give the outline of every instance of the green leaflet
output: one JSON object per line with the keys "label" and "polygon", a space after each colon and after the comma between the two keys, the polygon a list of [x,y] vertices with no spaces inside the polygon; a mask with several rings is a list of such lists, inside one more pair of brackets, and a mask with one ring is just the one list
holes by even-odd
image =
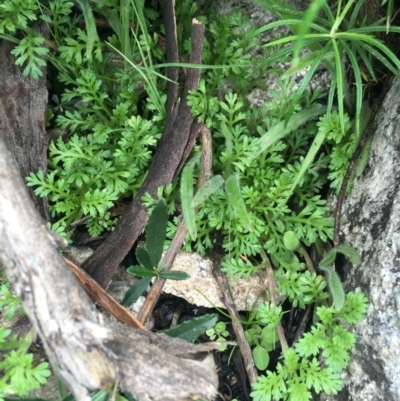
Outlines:
{"label": "green leaflet", "polygon": [[155,266],[153,262],[151,256],[150,258],[149,252],[145,248],[138,246],[136,250],[136,256],[141,265],[147,268],[148,269],[152,270]]}
{"label": "green leaflet", "polygon": [[318,117],[326,112],[326,106],[317,106],[306,110],[304,110],[298,113],[291,116],[286,126],[284,121],[280,122],[273,127],[259,139],[260,145],[259,149],[252,158],[256,158],[257,157],[271,146],[277,141],[285,137],[289,133],[305,123]]}
{"label": "green leaflet", "polygon": [[343,287],[338,274],[334,271],[332,267],[324,266],[319,266],[320,269],[327,273],[327,280],[328,284],[332,297],[334,305],[337,310],[341,310],[344,304],[345,300],[345,295]]}
{"label": "green leaflet", "polygon": [[267,367],[269,363],[269,355],[266,349],[260,346],[257,346],[253,348],[252,353],[254,362],[258,370],[265,370]]}
{"label": "green leaflet", "polygon": [[252,231],[252,226],[251,221],[246,209],[246,206],[241,193],[239,178],[238,174],[232,174],[227,180],[225,186],[226,192],[231,205],[234,210],[235,216],[248,231]]}
{"label": "green leaflet", "polygon": [[127,269],[127,272],[136,276],[148,278],[156,277],[158,276],[158,272],[155,270],[151,270],[141,266],[132,266]]}
{"label": "green leaflet", "polygon": [[287,202],[290,197],[301,179],[306,171],[314,160],[315,156],[324,142],[326,135],[324,131],[319,130],[305,158],[302,163],[299,173],[298,173],[286,198],[285,202]]}
{"label": "green leaflet", "polygon": [[151,259],[153,263],[153,267],[157,266],[161,259],[163,248],[164,243],[166,236],[166,232],[168,220],[168,210],[165,201],[161,198],[158,202],[153,210],[148,222],[146,229],[146,247]]}
{"label": "green leaflet", "polygon": [[208,315],[204,315],[198,318],[194,318],[190,320],[180,324],[173,328],[166,330],[160,332],[168,335],[172,337],[177,337],[185,340],[190,342],[194,342],[197,338],[203,334],[209,329],[213,327],[217,323],[218,319],[218,314],[210,314]]}
{"label": "green leaflet", "polygon": [[190,278],[190,276],[188,273],[181,271],[160,271],[159,273],[159,277],[161,278],[175,280],[185,280]]}
{"label": "green leaflet", "polygon": [[73,0],[78,4],[82,11],[85,19],[87,33],[86,54],[89,61],[92,57],[92,52],[94,45],[95,41],[99,39],[96,26],[95,21],[91,7],[88,0]]}
{"label": "green leaflet", "polygon": [[190,206],[193,208],[197,207],[203,202],[207,199],[222,186],[225,181],[221,175],[217,175],[215,176],[214,176],[209,180],[198,190],[193,198]]}
{"label": "green leaflet", "polygon": [[123,301],[122,299],[121,303],[124,307],[128,307],[137,301],[137,300],[143,293],[149,285],[151,281],[151,278],[142,278],[142,279],[133,284],[127,291],[124,296]]}

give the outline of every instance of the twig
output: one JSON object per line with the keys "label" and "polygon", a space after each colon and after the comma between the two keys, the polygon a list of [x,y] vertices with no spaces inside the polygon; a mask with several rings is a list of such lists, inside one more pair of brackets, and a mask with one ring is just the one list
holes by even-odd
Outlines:
{"label": "twig", "polygon": [[[201,125],[200,135],[202,147],[202,169],[195,189],[197,189],[204,185],[211,175],[212,159],[212,151],[211,134],[206,126]],[[167,271],[171,269],[174,260],[178,252],[182,246],[188,231],[184,219],[181,219],[174,237],[162,261],[163,270]],[[165,279],[158,279],[152,287],[138,316],[138,320],[144,324],[151,313],[160,295],[165,284]]]}
{"label": "twig", "polygon": [[303,334],[309,321],[311,313],[312,308],[312,304],[309,304],[307,307],[303,316],[300,324],[296,332],[293,340],[293,344],[295,344]]}
{"label": "twig", "polygon": [[232,326],[235,333],[238,345],[243,358],[244,364],[250,383],[255,383],[257,380],[257,373],[252,356],[252,352],[249,344],[245,336],[243,328],[240,322],[240,318],[233,301],[230,291],[228,282],[225,276],[221,271],[219,263],[215,263],[213,269],[213,274],[218,284],[222,294],[222,300],[232,319]]}

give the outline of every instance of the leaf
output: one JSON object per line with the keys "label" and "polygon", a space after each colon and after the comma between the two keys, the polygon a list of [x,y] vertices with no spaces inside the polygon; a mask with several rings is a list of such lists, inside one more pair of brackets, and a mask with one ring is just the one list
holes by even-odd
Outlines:
{"label": "leaf", "polygon": [[336,257],[337,249],[338,248],[332,248],[325,257],[321,260],[320,265],[321,266],[323,267],[328,266],[328,267],[332,265],[334,262]]}
{"label": "leaf", "polygon": [[91,60],[92,56],[92,51],[96,40],[99,41],[99,37],[98,37],[96,25],[92,10],[88,0],[74,0],[80,7],[83,13],[85,19],[87,35],[86,52],[87,60]]}
{"label": "leaf", "polygon": [[286,231],[283,238],[284,246],[290,251],[294,251],[299,245],[299,240],[295,232],[293,231]]}
{"label": "leaf", "polygon": [[143,293],[149,285],[151,282],[151,278],[143,278],[132,285],[126,292],[121,303],[124,307],[128,307],[130,306],[137,301],[137,300]]}
{"label": "leaf", "polygon": [[252,353],[254,362],[257,369],[261,370],[265,370],[267,367],[269,363],[269,355],[265,348],[264,348],[260,346],[256,346],[253,350]]}
{"label": "leaf", "polygon": [[193,178],[194,162],[192,161],[187,164],[183,170],[181,178],[181,183],[180,190],[182,210],[187,229],[190,236],[193,241],[196,240],[197,235],[195,217],[195,209],[191,206],[193,199]]}
{"label": "leaf", "polygon": [[156,277],[158,276],[158,272],[151,270],[150,270],[145,267],[139,266],[132,266],[127,269],[127,272],[136,276],[143,277]]}
{"label": "leaf", "polygon": [[190,276],[188,273],[181,271],[162,271],[158,273],[160,278],[175,280],[185,280],[190,278]]}
{"label": "leaf", "polygon": [[307,155],[303,161],[300,169],[292,185],[292,186],[285,199],[285,204],[293,193],[293,192],[306,171],[314,160],[315,156],[324,142],[326,136],[326,132],[319,130],[319,131],[310,147],[309,151],[308,151]]}
{"label": "leaf", "polygon": [[337,252],[342,254],[349,258],[353,264],[360,264],[361,262],[361,258],[355,249],[349,245],[345,244],[343,244],[336,247],[335,248]]}
{"label": "leaf", "polygon": [[242,196],[240,188],[239,178],[238,174],[232,174],[227,180],[225,186],[226,192],[231,205],[234,210],[235,216],[249,232],[252,230],[252,226],[250,218],[247,212],[245,203]]}
{"label": "leaf", "polygon": [[146,268],[152,270],[155,266],[148,252],[145,248],[138,246],[136,250],[136,256],[139,262]]}
{"label": "leaf", "polygon": [[327,280],[328,284],[332,297],[334,306],[337,310],[341,310],[344,304],[345,300],[345,295],[344,290],[342,284],[338,275],[331,267],[325,266],[319,266],[319,268],[327,273]]}
{"label": "leaf", "polygon": [[185,340],[190,342],[194,342],[198,337],[202,335],[208,330],[215,326],[218,320],[218,314],[208,314],[200,317],[194,318],[190,320],[180,324],[173,328],[166,330],[160,332],[168,335],[172,337],[177,337]]}
{"label": "leaf", "polygon": [[146,247],[154,266],[158,265],[161,259],[164,243],[166,236],[166,232],[168,220],[168,211],[167,206],[164,199],[162,197],[156,205],[153,210],[146,228]]}
{"label": "leaf", "polygon": [[214,176],[203,185],[196,193],[192,201],[190,207],[194,208],[198,206],[211,196],[214,193],[219,189],[220,189],[225,181],[221,175],[218,175]]}
{"label": "leaf", "polygon": [[260,144],[258,151],[254,153],[253,160],[274,144],[274,143],[283,138],[291,132],[307,122],[317,118],[317,117],[326,112],[326,106],[317,106],[306,110],[304,110],[296,114],[292,115],[288,121],[286,127],[284,121],[280,122],[273,127],[267,132],[259,139]]}
{"label": "leaf", "polygon": [[278,341],[278,334],[276,328],[263,327],[261,334],[262,341],[263,341],[266,343],[274,344],[275,343]]}
{"label": "leaf", "polygon": [[317,17],[319,12],[321,8],[324,4],[326,0],[313,0],[304,15],[302,19],[302,24],[298,30],[297,35],[297,39],[293,47],[293,65],[296,65],[302,48],[303,48],[305,35],[307,34],[310,29],[311,24],[316,17]]}

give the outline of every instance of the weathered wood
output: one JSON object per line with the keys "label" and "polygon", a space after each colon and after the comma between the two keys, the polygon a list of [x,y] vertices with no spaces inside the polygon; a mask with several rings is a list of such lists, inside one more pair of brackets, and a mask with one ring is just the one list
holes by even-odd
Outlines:
{"label": "weathered wood", "polygon": [[[24,67],[15,66],[15,58],[10,52],[15,47],[14,43],[3,40],[0,44],[0,69],[1,73],[0,86],[0,137],[4,138],[8,148],[14,156],[19,168],[21,176],[25,179],[31,172],[47,171],[47,156],[48,140],[45,128],[48,95],[46,85],[46,68],[43,68],[43,75],[38,79],[22,76]],[[39,198],[34,195],[33,189],[29,189],[31,196],[44,219],[49,220],[47,198]],[[41,28],[41,34],[46,35],[46,25]]]}
{"label": "weathered wood", "polygon": [[[217,376],[213,369],[186,358],[205,350],[207,346],[198,347],[177,339],[170,343],[168,337],[149,333],[143,334],[134,329],[118,324],[112,328],[104,326],[100,315],[74,275],[66,265],[57,248],[58,244],[45,228],[43,221],[37,212],[23,182],[16,165],[2,138],[0,138],[0,262],[4,266],[17,294],[21,299],[26,312],[42,341],[47,354],[55,372],[63,379],[78,401],[90,401],[87,389],[105,388],[118,382],[123,390],[130,392],[138,401],[173,401],[196,397],[211,398],[216,394]],[[181,348],[186,350],[183,356]]]}

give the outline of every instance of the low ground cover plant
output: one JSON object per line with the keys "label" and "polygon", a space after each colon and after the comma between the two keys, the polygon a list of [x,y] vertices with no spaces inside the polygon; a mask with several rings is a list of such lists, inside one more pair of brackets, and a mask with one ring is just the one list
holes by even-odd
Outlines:
{"label": "low ground cover plant", "polygon": [[[304,14],[278,2],[260,2],[285,19],[260,28],[250,25],[248,18],[238,11],[218,17],[207,2],[202,10],[187,0],[176,1],[180,54],[187,54],[190,47],[189,32],[192,16],[204,22],[207,32],[204,53],[204,68],[198,89],[190,94],[191,112],[213,132],[213,181],[195,198],[190,185],[199,173],[196,162],[200,149],[196,146],[185,173],[169,186],[159,189],[172,216],[166,233],[171,239],[178,226],[180,202],[190,229],[185,248],[203,253],[215,246],[218,232],[224,254],[223,271],[233,278],[248,277],[261,269],[267,269],[271,279],[269,291],[273,292],[272,282],[294,308],[303,309],[313,303],[317,304],[314,327],[289,349],[279,327],[284,310],[273,298],[256,310],[246,331],[260,375],[251,395],[257,401],[285,399],[294,401],[310,399],[311,390],[333,394],[341,389],[340,371],[345,367],[355,339],[346,326],[356,323],[366,311],[366,297],[361,293],[341,295],[340,281],[327,261],[320,272],[306,262],[309,248],[315,247],[322,259],[326,245],[333,237],[333,222],[324,198],[327,188],[338,189],[360,138],[367,108],[362,105],[362,72],[375,79],[371,55],[391,71],[397,71],[400,64],[397,57],[373,34],[388,30],[399,31],[382,20],[368,23],[359,17],[362,2],[349,1],[332,6],[316,0]],[[24,74],[39,77],[41,67],[47,61],[52,95],[48,112],[48,129],[61,129],[64,135],[50,142],[47,177],[41,172],[32,172],[26,180],[38,196],[49,196],[53,230],[70,239],[72,233],[71,224],[85,217],[88,231],[93,238],[115,227],[119,220],[112,212],[116,204],[135,195],[143,182],[164,127],[166,94],[165,57],[161,46],[163,29],[157,3],[131,0],[72,3],[66,0],[35,1],[5,0],[0,7],[0,37],[15,41],[16,64],[24,67]],[[308,91],[307,86],[314,73],[322,64],[331,71],[333,83],[328,93],[318,90]],[[279,25],[286,25],[292,28],[294,45],[288,46],[285,37],[263,46],[259,34]],[[268,369],[268,353],[275,344],[275,334],[281,342],[282,358],[276,367]],[[261,105],[251,105],[247,95],[255,88],[267,91],[270,98]],[[296,88],[289,75],[309,66],[303,82]],[[42,37],[33,29],[40,20],[49,27],[50,39]],[[345,52],[356,84],[354,90],[344,74]],[[227,334],[221,324],[208,332],[216,338]],[[152,207],[159,201],[146,196],[143,202]],[[273,87],[265,79],[266,75],[277,77]],[[303,46],[310,52],[302,59],[299,52]],[[95,17],[101,19],[103,29],[96,25]],[[179,196],[183,184],[188,196]],[[292,66],[286,74],[280,65]],[[335,300],[333,306],[327,303],[330,296]],[[345,255],[353,257],[351,251],[344,250]]]}

